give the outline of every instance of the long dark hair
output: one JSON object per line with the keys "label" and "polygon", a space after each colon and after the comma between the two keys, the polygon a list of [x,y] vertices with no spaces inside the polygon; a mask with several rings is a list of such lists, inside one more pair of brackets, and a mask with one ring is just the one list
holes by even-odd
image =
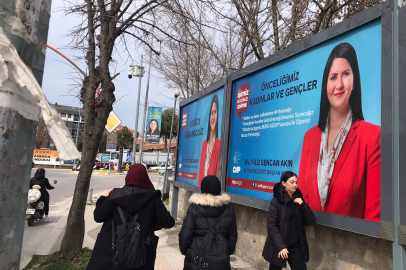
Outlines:
{"label": "long dark hair", "polygon": [[318,126],[321,131],[324,131],[326,126],[328,114],[330,109],[330,103],[327,96],[327,82],[329,75],[330,70],[334,60],[337,58],[342,58],[346,59],[349,63],[353,72],[353,82],[354,88],[349,99],[349,103],[352,111],[353,117],[353,122],[360,120],[364,120],[362,109],[361,90],[361,84],[360,75],[357,57],[356,52],[352,45],[348,43],[341,43],[334,48],[330,54],[325,67],[323,75],[321,96],[320,105],[320,112]]}
{"label": "long dark hair", "polygon": [[219,104],[218,97],[216,94],[213,97],[210,107],[209,114],[208,128],[207,137],[207,142],[209,142],[211,130],[210,122],[211,110],[213,106],[214,102],[216,104],[217,110],[217,117],[215,135],[217,139],[218,137],[218,121],[219,107],[218,102]]}
{"label": "long dark hair", "polygon": [[151,125],[152,122],[156,122],[157,126],[157,128],[156,128],[159,132],[159,125],[157,120],[156,119],[152,119],[149,123],[148,128],[151,133],[150,123]]}
{"label": "long dark hair", "polygon": [[294,176],[297,178],[297,177],[296,173],[295,173],[291,171],[287,171],[283,173],[280,179],[280,181],[281,185],[283,181],[284,182],[286,183],[288,179]]}

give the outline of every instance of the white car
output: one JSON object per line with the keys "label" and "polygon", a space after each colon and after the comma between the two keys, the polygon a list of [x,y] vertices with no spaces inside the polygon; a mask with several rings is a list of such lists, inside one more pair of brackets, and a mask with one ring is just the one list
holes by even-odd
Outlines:
{"label": "white car", "polygon": [[[148,168],[151,170],[164,170],[166,165],[164,164],[161,165]],[[173,168],[174,167],[168,164],[167,166],[168,170],[172,170]]]}

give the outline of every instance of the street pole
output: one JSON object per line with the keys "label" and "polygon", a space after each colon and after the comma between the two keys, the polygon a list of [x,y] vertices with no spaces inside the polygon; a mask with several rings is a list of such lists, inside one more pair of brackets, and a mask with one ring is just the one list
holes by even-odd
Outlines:
{"label": "street pole", "polygon": [[169,154],[171,146],[172,132],[174,119],[176,108],[176,104],[177,98],[180,94],[179,90],[176,90],[174,93],[175,100],[174,101],[174,105],[172,119],[171,124],[170,135],[170,139],[168,145],[167,154],[167,158],[165,168],[165,176],[164,180],[162,196],[164,196],[166,192],[167,183],[168,173],[167,169],[168,165],[169,158]]}
{"label": "street pole", "polygon": [[81,120],[80,111],[80,106],[79,109],[79,118],[77,126],[77,130],[76,141],[76,149],[77,147],[78,140],[79,134],[79,126],[81,121],[79,120]]}
{"label": "street pole", "polygon": [[[133,151],[133,157],[132,159],[133,165],[136,161],[136,154],[137,136],[138,124],[139,112],[140,98],[141,88],[141,84],[142,74],[139,78],[138,92],[137,103],[136,113],[135,124],[134,134]],[[141,55],[141,63],[140,65],[142,69],[143,59],[143,55]]]}
{"label": "street pole", "polygon": [[[10,63],[4,59],[12,59],[16,56],[3,57],[11,52],[6,43],[10,42],[15,48],[15,52],[33,72],[33,76],[41,86],[44,71],[45,53],[41,45],[46,44],[48,35],[51,0],[46,0],[37,5],[32,1],[28,1],[27,7],[31,4],[31,8],[24,9],[24,15],[21,14],[23,2],[19,1],[0,1],[0,9],[2,13],[2,20],[9,22],[0,26],[3,41],[1,54],[3,63],[1,95],[0,122],[2,129],[0,136],[0,148],[1,156],[0,169],[2,173],[0,195],[1,200],[0,223],[0,244],[1,248],[0,255],[0,269],[19,270],[25,223],[25,216],[27,205],[28,183],[31,176],[32,160],[40,108],[37,104],[32,102],[36,98],[26,89],[34,86],[24,87],[24,81],[19,81],[18,75],[16,79],[12,74],[19,74],[25,67],[18,68],[18,62]],[[19,27],[21,18],[29,18],[24,20],[24,27]],[[16,104],[24,104],[24,108],[19,108]],[[32,5],[39,6],[33,12]],[[18,31],[11,31],[17,27]],[[24,97],[19,95],[24,92]]]}
{"label": "street pole", "polygon": [[147,85],[145,97],[144,114],[143,122],[141,131],[139,155],[139,162],[137,163],[141,163],[142,161],[142,153],[144,141],[145,132],[144,129],[147,116],[148,97],[149,87],[150,78],[152,61],[152,50],[150,50],[149,62],[148,75]]}

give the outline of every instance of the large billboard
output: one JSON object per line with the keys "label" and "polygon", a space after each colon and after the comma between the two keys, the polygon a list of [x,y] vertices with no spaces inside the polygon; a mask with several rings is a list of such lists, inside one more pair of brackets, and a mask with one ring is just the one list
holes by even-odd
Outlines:
{"label": "large billboard", "polygon": [[227,192],[270,201],[273,197],[273,187],[285,171],[292,171],[298,174],[298,185],[307,203],[314,210],[374,221],[380,221],[381,179],[381,58],[381,20],[375,20],[265,68],[234,81],[233,88],[227,179]]}
{"label": "large billboard", "polygon": [[150,143],[159,144],[160,140],[161,125],[162,119],[162,107],[149,107],[148,110],[147,128],[146,139],[146,143]]}
{"label": "large billboard", "polygon": [[176,182],[177,181],[193,185],[199,186],[204,176],[209,175],[214,175],[218,176],[219,168],[221,139],[221,128],[223,107],[224,87],[211,92],[191,103],[181,108],[180,121],[179,140],[178,145],[179,145]]}

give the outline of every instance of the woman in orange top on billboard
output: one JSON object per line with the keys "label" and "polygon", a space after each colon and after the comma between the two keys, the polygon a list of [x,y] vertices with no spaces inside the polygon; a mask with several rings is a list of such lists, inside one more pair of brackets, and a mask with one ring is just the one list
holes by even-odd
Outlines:
{"label": "woman in orange top on billboard", "polygon": [[211,103],[209,115],[209,119],[207,135],[207,139],[203,142],[201,154],[199,171],[198,182],[199,187],[203,178],[208,175],[213,175],[218,177],[219,162],[220,146],[221,142],[218,136],[218,103],[219,103],[217,95],[214,95]]}

